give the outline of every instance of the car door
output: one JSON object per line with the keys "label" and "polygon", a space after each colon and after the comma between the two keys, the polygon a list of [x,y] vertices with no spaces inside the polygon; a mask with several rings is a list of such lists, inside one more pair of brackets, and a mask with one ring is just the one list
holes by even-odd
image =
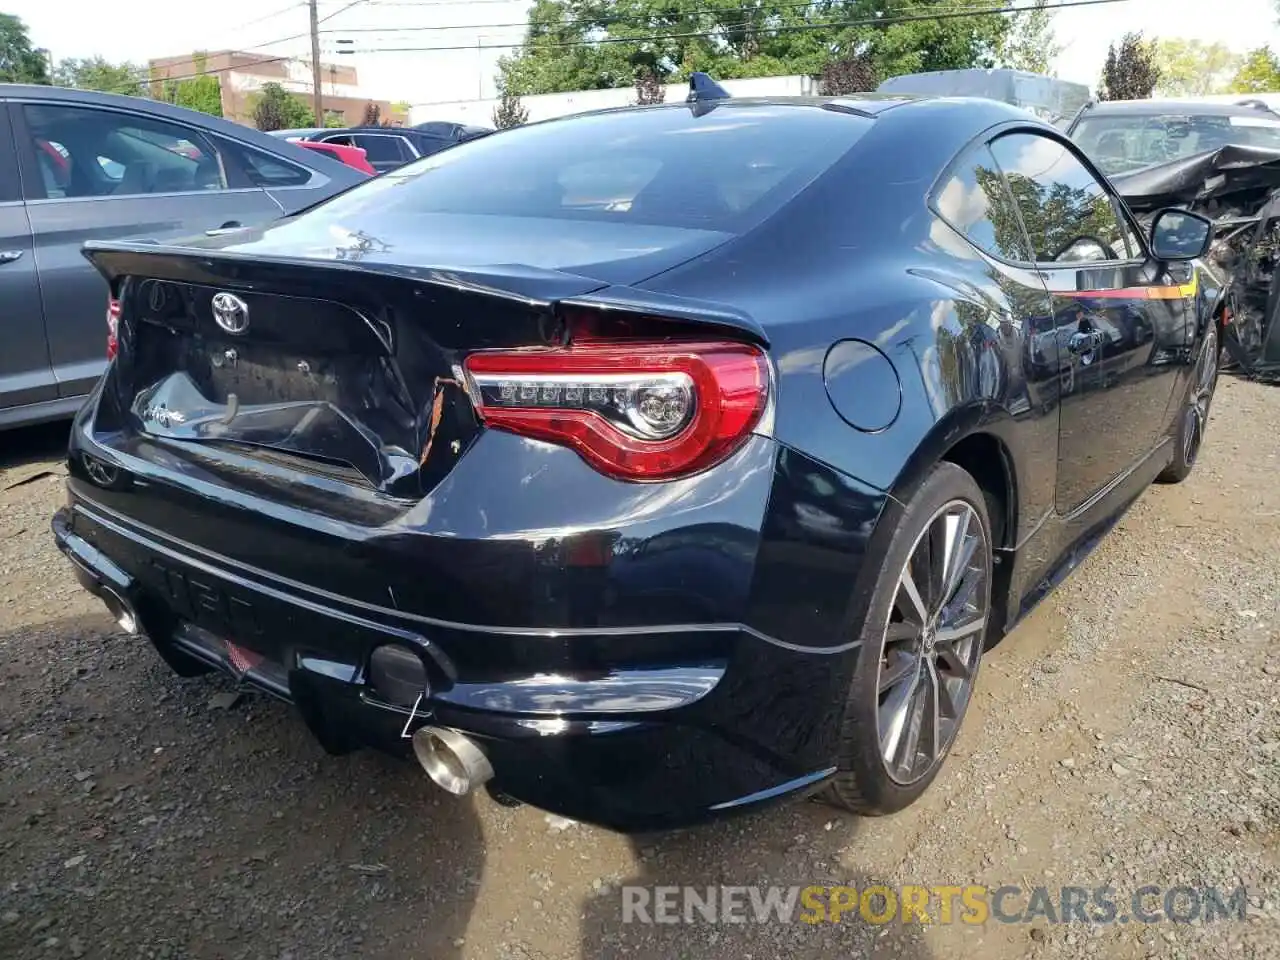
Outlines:
{"label": "car door", "polygon": [[107,291],[101,278],[80,253],[86,240],[125,239],[172,240],[227,226],[255,224],[280,216],[280,206],[221,154],[205,131],[141,111],[32,98],[14,102],[11,112],[48,338],[49,359],[60,397],[85,395],[106,367],[104,309]]}
{"label": "car door", "polygon": [[57,391],[50,362],[32,245],[31,230],[21,197],[17,162],[6,104],[0,101],[0,346],[0,423],[7,419],[4,411],[14,408],[56,399]]}
{"label": "car door", "polygon": [[1184,303],[1192,291],[1152,260],[1121,203],[1068,142],[1043,132],[1019,131],[996,137],[990,147],[1014,198],[1033,248],[1037,268],[1052,296],[1055,333],[1061,358],[1060,417],[1056,503],[1059,513],[1070,514],[1088,503],[1149,454],[1167,430],[1169,404],[1187,334]]}

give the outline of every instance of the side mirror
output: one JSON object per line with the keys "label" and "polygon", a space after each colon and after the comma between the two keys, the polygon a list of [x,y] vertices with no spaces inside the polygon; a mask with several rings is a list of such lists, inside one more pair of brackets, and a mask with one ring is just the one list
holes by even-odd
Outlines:
{"label": "side mirror", "polygon": [[1205,217],[1177,208],[1167,208],[1157,213],[1150,227],[1150,245],[1153,256],[1160,261],[1188,261],[1204,256],[1210,247],[1213,231],[1213,222]]}

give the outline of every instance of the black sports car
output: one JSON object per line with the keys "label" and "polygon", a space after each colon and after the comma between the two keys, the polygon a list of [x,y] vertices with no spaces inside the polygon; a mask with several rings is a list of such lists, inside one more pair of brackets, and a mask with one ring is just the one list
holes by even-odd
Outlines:
{"label": "black sports car", "polygon": [[293,703],[326,748],[412,750],[436,783],[457,794],[479,786],[572,817],[627,830],[671,826],[817,791],[854,812],[889,813],[915,800],[936,776],[965,714],[982,654],[1072,569],[1152,480],[1180,481],[1196,462],[1214,386],[1221,292],[1197,261],[1209,239],[1208,221],[1170,209],[1143,236],[1103,176],[1056,130],[1000,102],[894,98],[733,100],[703,83],[685,104],[608,111],[516,128],[458,146],[362,185],[285,222],[178,245],[91,243],[86,253],[109,281],[116,358],[72,430],[68,503],[52,524],[82,583],[184,676],[218,668]]}

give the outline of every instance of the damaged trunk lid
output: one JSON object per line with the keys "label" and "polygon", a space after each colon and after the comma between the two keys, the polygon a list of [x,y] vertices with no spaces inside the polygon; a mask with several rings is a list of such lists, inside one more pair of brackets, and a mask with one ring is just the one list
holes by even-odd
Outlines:
{"label": "damaged trunk lid", "polygon": [[562,335],[552,304],[605,286],[597,279],[532,268],[507,268],[488,271],[375,269],[343,262],[320,263],[197,250],[114,245],[89,248],[87,255],[109,279],[118,304],[118,356],[104,386],[98,425],[153,442],[146,449],[185,453],[227,473],[229,482],[244,486],[266,479],[232,466],[247,458],[286,475],[304,475],[399,498],[416,499],[428,493],[445,475],[481,427],[457,375],[461,358],[474,349],[549,344]]}
{"label": "damaged trunk lid", "polygon": [[[99,419],[123,431],[211,461],[245,457],[277,468],[401,498],[420,499],[438,484],[481,429],[460,376],[461,361],[475,350],[555,344],[566,336],[560,305],[596,295],[601,305],[644,308],[646,294],[624,284],[649,277],[723,242],[721,233],[658,226],[552,222],[513,224],[502,218],[446,217],[398,225],[393,214],[379,221],[379,240],[361,230],[289,220],[264,230],[244,230],[205,238],[189,246],[118,243],[88,244],[85,253],[109,282],[118,312],[117,356]],[[231,481],[242,486],[262,479],[237,470]]]}

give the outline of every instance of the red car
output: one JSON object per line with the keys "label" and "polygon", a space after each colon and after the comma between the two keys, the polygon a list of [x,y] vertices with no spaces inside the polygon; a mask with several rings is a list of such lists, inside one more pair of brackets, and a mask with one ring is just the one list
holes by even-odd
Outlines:
{"label": "red car", "polygon": [[291,140],[295,145],[325,153],[346,164],[371,176],[376,175],[376,171],[366,158],[366,151],[359,147],[323,142],[318,142],[303,140]]}

